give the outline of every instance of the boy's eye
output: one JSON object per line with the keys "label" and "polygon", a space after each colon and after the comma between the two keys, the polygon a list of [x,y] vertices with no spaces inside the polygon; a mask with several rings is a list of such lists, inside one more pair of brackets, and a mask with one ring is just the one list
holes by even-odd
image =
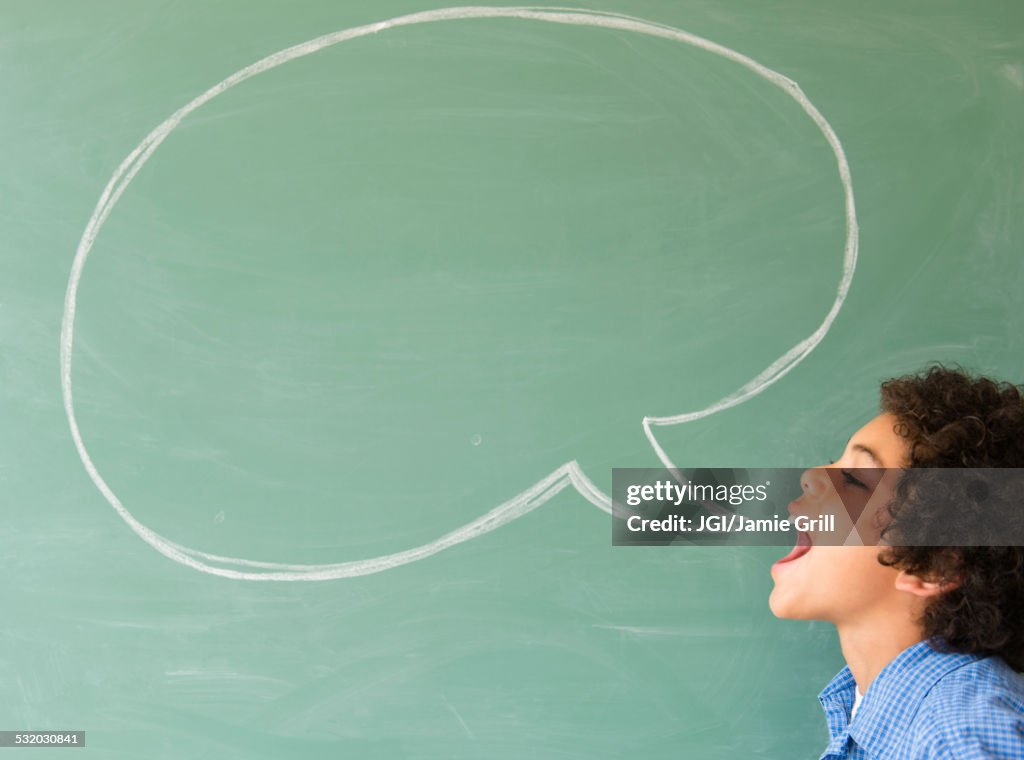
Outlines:
{"label": "boy's eye", "polygon": [[854,476],[847,470],[841,470],[844,482],[852,486],[866,489],[866,485],[861,481]]}

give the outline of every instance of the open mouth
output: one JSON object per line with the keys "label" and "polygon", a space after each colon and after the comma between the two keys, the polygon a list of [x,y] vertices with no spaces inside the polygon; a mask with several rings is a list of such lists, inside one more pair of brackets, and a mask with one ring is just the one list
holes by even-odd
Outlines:
{"label": "open mouth", "polygon": [[797,533],[797,539],[796,544],[788,554],[775,562],[776,565],[792,562],[798,559],[808,553],[812,547],[810,535],[803,531]]}

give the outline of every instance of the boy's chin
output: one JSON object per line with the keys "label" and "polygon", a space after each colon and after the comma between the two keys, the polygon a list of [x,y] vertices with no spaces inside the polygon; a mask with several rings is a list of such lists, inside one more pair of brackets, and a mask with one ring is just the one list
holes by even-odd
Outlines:
{"label": "boy's chin", "polygon": [[783,619],[787,619],[791,616],[788,614],[788,606],[783,602],[777,600],[775,592],[772,592],[768,600],[768,605],[770,610],[775,617]]}
{"label": "boy's chin", "polygon": [[768,606],[773,615],[781,619],[804,620],[822,619],[805,608],[805,605],[801,605],[798,600],[789,599],[776,588],[771,593],[768,600]]}

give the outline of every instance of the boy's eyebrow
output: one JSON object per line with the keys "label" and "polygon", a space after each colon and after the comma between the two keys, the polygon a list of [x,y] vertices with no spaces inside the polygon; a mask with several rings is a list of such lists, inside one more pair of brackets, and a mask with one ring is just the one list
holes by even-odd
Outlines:
{"label": "boy's eyebrow", "polygon": [[859,443],[854,443],[851,447],[854,451],[858,451],[866,454],[872,459],[877,467],[883,467],[879,457],[871,448]]}

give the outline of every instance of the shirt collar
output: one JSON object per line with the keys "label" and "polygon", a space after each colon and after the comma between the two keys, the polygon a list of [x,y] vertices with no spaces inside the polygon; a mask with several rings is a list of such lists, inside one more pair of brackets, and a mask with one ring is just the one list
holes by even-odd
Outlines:
{"label": "shirt collar", "polygon": [[845,667],[835,675],[817,697],[825,713],[830,736],[830,742],[822,757],[830,755],[844,755],[849,736],[849,717],[854,699],[855,681],[849,667]]}
{"label": "shirt collar", "polygon": [[868,687],[854,720],[850,721],[849,716],[852,707],[856,685],[850,670],[847,666],[833,678],[819,696],[829,726],[831,741],[827,752],[843,750],[849,737],[874,756],[889,757],[917,712],[922,702],[935,683],[948,673],[978,658],[974,655],[940,652],[926,640],[907,648],[886,665]]}

